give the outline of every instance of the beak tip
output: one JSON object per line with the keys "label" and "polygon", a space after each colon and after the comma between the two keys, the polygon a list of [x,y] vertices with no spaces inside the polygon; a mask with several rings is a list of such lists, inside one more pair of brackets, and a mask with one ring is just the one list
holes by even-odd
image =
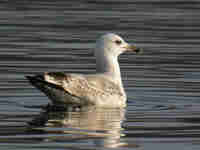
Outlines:
{"label": "beak tip", "polygon": [[142,50],[144,49],[138,48],[135,50],[136,54],[140,54],[144,51]]}

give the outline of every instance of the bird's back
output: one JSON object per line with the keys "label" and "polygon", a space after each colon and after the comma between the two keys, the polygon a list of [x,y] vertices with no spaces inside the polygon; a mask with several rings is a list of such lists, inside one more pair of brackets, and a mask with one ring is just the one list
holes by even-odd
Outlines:
{"label": "bird's back", "polygon": [[[55,72],[51,72],[49,73],[45,73],[42,79],[40,76],[40,80],[36,80],[35,82],[41,82],[41,79],[43,83],[38,86],[36,83],[32,84],[39,88],[42,91],[51,99],[53,103],[62,103],[82,106],[83,105],[94,105],[106,107],[112,106],[113,107],[121,107],[125,106],[126,97],[125,93],[121,87],[113,82],[109,78],[104,75],[100,74],[90,75],[72,74],[68,74]],[[35,78],[39,78],[36,75]]]}

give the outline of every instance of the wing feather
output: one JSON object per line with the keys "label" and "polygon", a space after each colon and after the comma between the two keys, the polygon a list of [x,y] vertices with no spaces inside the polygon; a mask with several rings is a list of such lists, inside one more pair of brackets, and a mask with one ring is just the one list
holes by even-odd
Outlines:
{"label": "wing feather", "polygon": [[93,97],[100,95],[115,94],[122,95],[122,93],[118,85],[109,80],[105,77],[101,75],[90,75],[70,74],[60,73],[54,72],[50,72],[52,73],[45,73],[45,75],[44,76],[46,81],[50,83],[55,84],[62,87],[63,89],[71,94],[81,98],[87,98],[92,96]]}

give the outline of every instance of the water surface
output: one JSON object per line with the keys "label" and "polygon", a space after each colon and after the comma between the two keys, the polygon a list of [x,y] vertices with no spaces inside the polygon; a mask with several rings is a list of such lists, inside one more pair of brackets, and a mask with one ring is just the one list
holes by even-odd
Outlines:
{"label": "water surface", "polygon": [[[56,2],[48,1],[4,1],[0,2],[0,125],[0,148],[5,149],[85,149],[95,149],[99,148],[106,149],[112,148],[119,149],[146,149],[150,150],[161,149],[192,150],[200,148],[200,120],[199,116],[200,112],[200,89],[200,67],[200,50],[200,32],[199,11],[200,5],[199,1],[179,0],[175,1],[167,0],[162,1],[154,0],[138,0],[132,1],[128,0],[88,1],[81,0],[72,2],[60,0]],[[128,108],[121,110],[96,110],[90,109],[79,112],[57,112],[47,111],[43,108],[49,101],[47,97],[29,84],[24,76],[47,71],[58,71],[82,73],[95,73],[95,61],[92,51],[96,38],[107,32],[119,33],[128,43],[135,43],[144,49],[144,53],[138,56],[131,54],[124,54],[119,58],[124,85],[128,96]]]}

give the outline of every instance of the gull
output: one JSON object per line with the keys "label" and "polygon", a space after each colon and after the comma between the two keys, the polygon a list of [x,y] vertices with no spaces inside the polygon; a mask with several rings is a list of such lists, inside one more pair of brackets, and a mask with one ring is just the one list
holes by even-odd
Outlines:
{"label": "gull", "polygon": [[96,58],[96,74],[81,74],[58,72],[46,72],[41,75],[27,76],[27,78],[33,86],[34,86],[44,93],[51,100],[52,104],[57,105],[69,106],[76,107],[88,106],[92,106],[107,108],[122,108],[126,106],[126,101],[127,97],[124,89],[121,77],[120,67],[118,61],[118,56],[123,53],[127,51],[131,51],[137,54],[142,50],[134,45],[129,44],[123,40],[120,36],[113,33],[108,33],[103,35],[96,41],[96,45],[94,49],[94,53]]}

